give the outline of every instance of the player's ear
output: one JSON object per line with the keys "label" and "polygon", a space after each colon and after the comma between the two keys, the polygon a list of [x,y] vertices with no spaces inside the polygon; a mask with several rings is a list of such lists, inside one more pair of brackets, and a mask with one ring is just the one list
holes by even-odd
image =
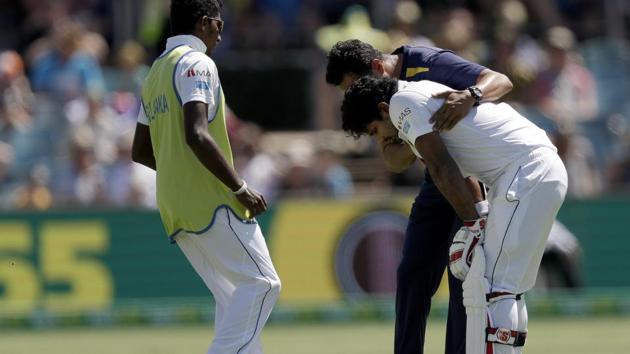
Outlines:
{"label": "player's ear", "polygon": [[376,58],[371,61],[371,65],[372,73],[376,76],[381,78],[384,74],[384,63],[382,59]]}
{"label": "player's ear", "polygon": [[203,16],[197,20],[195,24],[194,31],[193,33],[206,33],[208,29],[208,26],[210,23],[207,16]]}
{"label": "player's ear", "polygon": [[381,119],[387,121],[389,120],[389,104],[385,102],[379,102],[377,106],[379,113]]}

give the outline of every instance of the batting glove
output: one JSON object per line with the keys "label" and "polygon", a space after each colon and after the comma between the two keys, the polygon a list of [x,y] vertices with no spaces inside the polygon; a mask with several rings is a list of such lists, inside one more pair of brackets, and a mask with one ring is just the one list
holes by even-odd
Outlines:
{"label": "batting glove", "polygon": [[464,225],[455,235],[452,243],[449,249],[449,267],[453,275],[457,278],[463,281],[465,278],[471,266],[475,247],[482,244],[485,234],[485,228],[486,218],[483,217],[475,220],[464,221]]}

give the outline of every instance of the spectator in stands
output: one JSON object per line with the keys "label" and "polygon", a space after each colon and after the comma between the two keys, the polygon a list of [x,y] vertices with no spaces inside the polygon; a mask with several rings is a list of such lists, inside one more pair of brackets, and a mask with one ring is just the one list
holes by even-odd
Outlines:
{"label": "spectator in stands", "polygon": [[282,192],[290,196],[312,196],[316,181],[313,171],[314,148],[312,142],[306,139],[298,138],[288,143],[285,153],[286,157],[287,165],[284,169],[285,173],[282,185]]}
{"label": "spectator in stands", "polygon": [[538,43],[526,31],[526,26],[528,22],[528,13],[523,3],[518,0],[507,0],[500,4],[498,10],[498,20],[494,27],[494,35],[491,47],[491,54],[488,59],[491,63],[490,67],[494,67],[498,71],[506,74],[514,84],[514,88],[503,99],[512,103],[515,101],[534,104],[534,102],[527,102],[528,98],[526,90],[533,83],[542,67],[545,59],[545,53]]}
{"label": "spectator in stands", "polygon": [[50,171],[44,164],[38,164],[31,169],[28,180],[23,184],[17,187],[12,197],[12,208],[18,209],[37,210],[48,210],[53,204],[53,197],[48,185],[50,178]]}
{"label": "spectator in stands", "polygon": [[10,174],[10,170],[14,159],[13,150],[12,146],[4,142],[0,141],[0,209],[8,209],[12,203],[11,199],[12,195],[12,185],[15,182]]}
{"label": "spectator in stands", "polygon": [[324,52],[328,52],[338,41],[346,40],[355,38],[369,43],[381,51],[388,52],[391,48],[390,38],[386,32],[372,27],[368,11],[363,7],[359,5],[354,5],[347,8],[343,15],[340,23],[322,27],[316,31],[315,36],[316,43]]}
{"label": "spectator in stands", "polygon": [[416,2],[411,0],[403,0],[397,2],[394,9],[393,18],[393,23],[392,27],[389,31],[389,35],[391,40],[391,51],[404,45],[417,46],[434,46],[433,41],[427,37],[420,34],[418,29],[422,16],[422,10]]}
{"label": "spectator in stands", "polygon": [[109,46],[105,38],[100,33],[92,31],[85,31],[81,36],[81,38],[78,44],[78,52],[82,53],[92,58],[97,62],[99,66],[105,65],[109,55],[110,51]]}
{"label": "spectator in stands", "polygon": [[70,188],[69,203],[73,205],[87,206],[102,205],[106,204],[105,172],[103,166],[97,162],[95,155],[94,138],[90,129],[77,129],[73,134],[71,141],[71,151],[72,165],[69,178]]}
{"label": "spectator in stands", "polygon": [[115,161],[107,169],[107,176],[105,184],[106,192],[106,196],[108,204],[116,207],[155,207],[155,189],[149,190],[142,185],[155,186],[155,172],[151,173],[146,173],[146,167],[131,162],[131,150],[133,138],[132,129],[120,135],[117,139],[116,147],[117,151]]}
{"label": "spectator in stands", "polygon": [[27,78],[24,71],[24,64],[20,55],[13,50],[0,52],[0,141],[10,142],[14,132],[17,130],[26,130],[30,124],[32,108],[35,101]]}
{"label": "spectator in stands", "polygon": [[117,69],[119,69],[119,81],[117,85],[117,90],[122,91],[126,91],[139,94],[144,79],[148,73],[149,68],[146,64],[146,52],[142,46],[136,41],[129,40],[124,43],[117,52],[116,59]]}
{"label": "spectator in stands", "polygon": [[32,67],[31,78],[34,90],[52,94],[63,102],[83,95],[94,96],[101,96],[105,90],[105,86],[101,68],[96,59],[82,50],[81,46],[85,33],[79,24],[67,21],[63,21],[55,24],[50,37],[51,46],[40,53],[33,54],[35,58]]}
{"label": "spectator in stands", "polygon": [[480,62],[480,57],[476,45],[478,45],[476,28],[473,14],[468,10],[464,8],[453,8],[448,14],[445,20],[441,22],[439,32],[435,37],[435,47],[444,48],[451,50],[461,57],[473,62]]}
{"label": "spectator in stands", "polygon": [[353,180],[351,175],[347,168],[342,164],[337,153],[328,147],[323,147],[317,151],[315,158],[314,169],[316,173],[320,189],[323,191],[324,195],[336,198],[345,198],[353,196],[354,192]]}
{"label": "spectator in stands", "polygon": [[553,27],[547,31],[544,39],[548,62],[547,68],[538,74],[534,87],[534,96],[537,100],[537,104],[543,113],[568,129],[572,129],[577,123],[597,118],[597,89],[591,73],[581,62],[580,58],[575,49],[576,41],[574,34],[568,29],[564,27]]}
{"label": "spectator in stands", "polygon": [[575,49],[576,40],[572,32],[564,27],[553,27],[546,32],[545,39],[545,48],[548,58],[548,67],[539,74],[532,87],[533,91],[531,95],[535,100],[538,110],[553,121],[557,128],[554,135],[554,142],[558,149],[558,153],[563,160],[567,169],[569,177],[569,184],[568,195],[574,197],[586,197],[598,195],[602,192],[603,186],[601,174],[596,164],[597,160],[592,143],[581,134],[579,124],[585,121],[594,120],[597,116],[597,92],[594,80],[588,69],[581,64],[579,56]]}
{"label": "spectator in stands", "polygon": [[36,100],[31,90],[29,81],[25,75],[23,60],[19,54],[11,50],[0,52],[0,144],[7,144],[5,152],[10,151],[10,154],[5,153],[4,164],[4,178],[0,177],[0,184],[5,183],[13,184],[11,185],[0,186],[1,191],[8,194],[3,196],[6,202],[12,197],[8,195],[12,192],[17,182],[22,179],[27,179],[29,175],[32,161],[39,158],[38,150],[40,141],[32,142],[33,131],[40,128],[33,121]]}
{"label": "spectator in stands", "polygon": [[263,131],[256,125],[252,123],[242,123],[237,135],[233,141],[237,141],[239,146],[233,145],[238,152],[235,151],[235,166],[245,180],[247,180],[249,185],[264,195],[268,204],[274,203],[279,195],[279,189],[282,182],[283,175],[274,156],[266,152],[262,148],[261,143],[263,135]]}
{"label": "spectator in stands", "polygon": [[92,143],[96,159],[100,163],[111,164],[116,157],[116,150],[117,140],[120,134],[133,128],[133,122],[121,118],[104,100],[99,97],[93,97],[92,99],[80,98],[74,100],[68,103],[66,110],[67,117],[70,122],[70,135],[79,130],[89,130],[92,138]]}

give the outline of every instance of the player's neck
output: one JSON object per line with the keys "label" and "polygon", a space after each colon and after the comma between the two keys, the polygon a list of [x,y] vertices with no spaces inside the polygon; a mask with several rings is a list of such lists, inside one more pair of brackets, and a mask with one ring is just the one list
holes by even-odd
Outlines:
{"label": "player's neck", "polygon": [[385,55],[383,61],[384,70],[388,77],[395,78],[400,78],[400,73],[402,69],[402,61],[399,53],[396,55]]}

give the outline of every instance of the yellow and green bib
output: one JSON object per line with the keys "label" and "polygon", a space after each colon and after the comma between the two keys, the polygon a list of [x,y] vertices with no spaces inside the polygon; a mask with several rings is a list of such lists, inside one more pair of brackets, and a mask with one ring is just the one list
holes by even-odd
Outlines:
{"label": "yellow and green bib", "polygon": [[[152,66],[143,86],[142,95],[143,108],[148,119],[153,150],[155,155],[157,171],[157,201],[163,223],[170,237],[175,236],[179,231],[196,232],[205,231],[212,224],[215,212],[220,207],[225,206],[230,208],[244,220],[247,216],[247,212],[225,185],[203,166],[186,143],[184,127],[184,114],[181,101],[175,86],[176,72],[179,61],[194,50],[188,46],[183,45],[173,49],[157,59]],[[219,86],[220,97],[216,99],[218,105],[215,116],[208,122],[208,131],[218,146],[226,160],[233,166],[233,158],[226,128],[225,109],[225,98]]]}

